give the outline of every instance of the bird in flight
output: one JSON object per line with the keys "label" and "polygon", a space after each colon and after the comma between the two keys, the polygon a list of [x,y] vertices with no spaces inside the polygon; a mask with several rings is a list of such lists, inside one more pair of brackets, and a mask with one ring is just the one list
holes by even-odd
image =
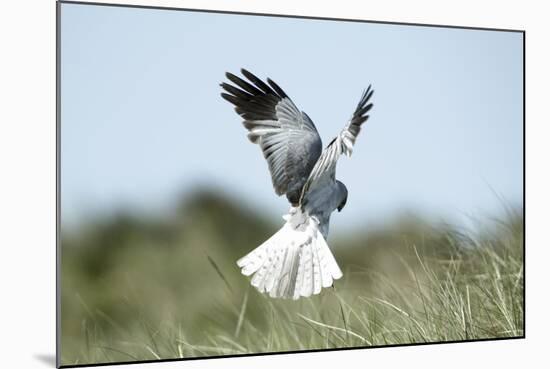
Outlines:
{"label": "bird in flight", "polygon": [[296,299],[320,293],[323,287],[331,287],[334,281],[342,277],[342,273],[326,242],[329,230],[330,217],[334,210],[342,211],[349,195],[346,186],[335,177],[337,159],[343,154],[350,156],[362,125],[369,117],[368,113],[374,104],[369,102],[373,92],[370,85],[363,93],[351,119],[336,137],[323,150],[321,139],[313,122],[306,113],[300,111],[287,94],[273,81],[269,78],[264,82],[249,71],[241,69],[244,79],[228,72],[226,76],[230,83],[223,82],[221,96],[235,106],[235,111],[241,116],[251,142],[259,145],[268,164],[274,189],[277,195],[285,195],[291,205],[289,213],[283,216],[285,223],[282,228],[265,242],[236,262],[245,276],[252,276],[251,283],[257,290],[274,298],[289,298]]}

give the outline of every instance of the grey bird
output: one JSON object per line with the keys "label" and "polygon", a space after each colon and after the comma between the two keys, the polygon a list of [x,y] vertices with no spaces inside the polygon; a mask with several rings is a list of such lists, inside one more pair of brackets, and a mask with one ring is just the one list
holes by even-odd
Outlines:
{"label": "grey bird", "polygon": [[221,96],[235,106],[235,111],[241,116],[251,142],[259,145],[268,164],[274,189],[277,195],[285,195],[291,205],[289,213],[283,216],[285,223],[281,229],[261,245],[236,262],[245,276],[252,276],[251,283],[257,290],[274,298],[289,298],[296,299],[320,293],[323,287],[333,286],[333,281],[342,277],[342,273],[326,242],[331,214],[336,210],[341,211],[346,204],[348,193],[346,186],[336,178],[336,163],[341,155],[351,156],[354,145],[362,125],[369,117],[368,113],[373,105],[370,101],[373,91],[370,86],[364,91],[350,120],[337,136],[323,149],[321,139],[313,122],[306,113],[300,111],[286,93],[273,81],[269,78],[264,82],[249,71],[241,69],[244,79],[233,74],[225,73],[230,83],[223,82]]}

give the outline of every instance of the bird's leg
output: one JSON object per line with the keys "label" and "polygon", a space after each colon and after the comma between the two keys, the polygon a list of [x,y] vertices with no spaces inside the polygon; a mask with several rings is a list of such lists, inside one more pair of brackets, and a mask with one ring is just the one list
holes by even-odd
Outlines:
{"label": "bird's leg", "polygon": [[296,207],[291,206],[291,207],[288,212],[288,214],[283,215],[283,219],[287,221],[291,221],[289,220],[292,219],[296,213],[298,208]]}

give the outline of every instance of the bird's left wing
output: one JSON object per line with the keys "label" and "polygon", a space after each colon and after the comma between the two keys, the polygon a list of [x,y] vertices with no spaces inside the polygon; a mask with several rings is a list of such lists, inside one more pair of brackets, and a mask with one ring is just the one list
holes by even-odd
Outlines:
{"label": "bird's left wing", "polygon": [[336,164],[340,155],[344,154],[349,157],[352,153],[355,142],[363,124],[369,117],[368,113],[374,104],[369,102],[374,91],[370,85],[363,93],[351,119],[338,136],[334,138],[324,150],[312,170],[302,190],[302,198],[310,189],[327,181],[335,181],[335,176]]}
{"label": "bird's left wing", "polygon": [[224,90],[221,96],[235,106],[235,111],[244,119],[243,124],[249,132],[248,137],[251,142],[258,144],[261,148],[269,167],[275,192],[279,195],[285,194],[293,206],[297,206],[302,192],[302,188],[322,151],[322,143],[314,123],[304,112],[300,111],[289,97],[275,82],[268,78],[266,84],[248,70],[242,69],[241,71],[246,80],[230,73],[226,73],[227,79],[235,85],[224,83],[220,84]]}

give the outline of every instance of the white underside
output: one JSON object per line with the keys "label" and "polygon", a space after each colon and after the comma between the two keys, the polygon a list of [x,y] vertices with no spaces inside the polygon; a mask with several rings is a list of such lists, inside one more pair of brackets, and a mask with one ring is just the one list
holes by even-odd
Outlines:
{"label": "white underside", "polygon": [[320,293],[322,288],[332,286],[333,281],[342,277],[342,273],[323,236],[319,230],[317,219],[304,214],[299,210],[294,208],[286,215],[282,217],[287,221],[282,228],[264,243],[236,262],[245,276],[252,276],[251,284],[261,292],[275,298],[290,298],[297,299],[302,296],[307,297]]}

